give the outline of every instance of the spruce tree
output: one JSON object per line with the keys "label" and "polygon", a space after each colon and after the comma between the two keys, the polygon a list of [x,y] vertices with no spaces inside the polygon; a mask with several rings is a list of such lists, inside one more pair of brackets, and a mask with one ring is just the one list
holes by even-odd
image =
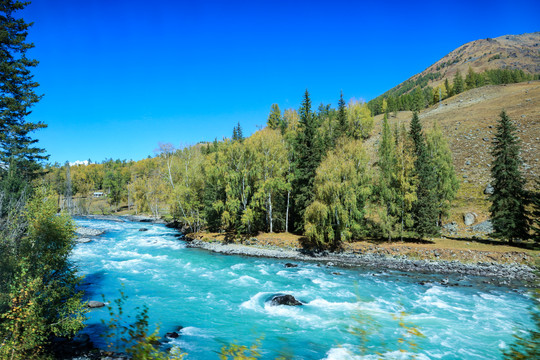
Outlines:
{"label": "spruce tree", "polygon": [[449,82],[448,78],[446,78],[445,81],[445,87],[447,95],[446,98],[452,97],[453,95],[453,90]]}
{"label": "spruce tree", "polygon": [[378,163],[379,167],[379,173],[378,196],[382,211],[380,216],[381,220],[381,225],[384,236],[391,240],[393,234],[398,220],[399,206],[397,202],[397,170],[396,143],[389,125],[387,116],[385,113],[383,120],[382,138],[378,150],[379,159]]}
{"label": "spruce tree", "polygon": [[458,69],[454,77],[453,84],[453,93],[456,95],[462,93],[464,90],[464,84],[463,79],[459,70]]}
{"label": "spruce tree", "polygon": [[[24,178],[30,179],[36,176],[36,172],[40,167],[37,162],[48,159],[44,149],[35,147],[37,140],[31,138],[29,133],[47,126],[40,122],[34,123],[26,121],[26,117],[31,113],[30,108],[41,99],[41,95],[36,94],[35,90],[39,84],[34,81],[30,70],[37,65],[39,61],[27,58],[27,51],[35,46],[31,43],[26,42],[27,32],[31,24],[15,16],[16,12],[23,9],[28,3],[10,0],[0,2],[0,27],[2,35],[0,39],[0,164],[16,163]],[[5,176],[5,166],[0,166],[0,176]]]}
{"label": "spruce tree", "polygon": [[514,125],[503,110],[500,115],[500,120],[497,128],[497,132],[493,144],[492,154],[494,159],[491,169],[493,193],[490,197],[492,204],[490,208],[491,215],[494,231],[494,236],[505,239],[511,242],[515,239],[524,239],[528,237],[529,225],[526,209],[526,193],[524,189],[525,181],[519,168],[521,164],[519,140],[515,134],[516,130]]}
{"label": "spruce tree", "polygon": [[271,107],[270,113],[267,122],[267,126],[272,129],[274,129],[278,128],[281,124],[282,120],[281,119],[281,111],[278,105],[279,104],[272,104]]}
{"label": "spruce tree", "polygon": [[295,231],[302,232],[304,228],[304,214],[306,209],[313,200],[313,187],[316,171],[321,159],[320,143],[314,115],[311,109],[311,101],[307,88],[299,112],[299,130],[296,138],[295,145],[296,162],[295,167],[295,180],[293,186],[293,192],[294,206],[292,210],[293,220]]}
{"label": "spruce tree", "polygon": [[338,125],[337,124],[336,138],[338,138],[346,134],[347,130],[347,123],[346,104],[343,97],[343,93],[341,90],[340,97],[340,98],[338,102],[337,121]]}
{"label": "spruce tree", "polygon": [[536,190],[533,195],[532,200],[533,198],[532,224],[532,227],[534,231],[534,239],[536,243],[540,243],[540,181],[538,178],[536,181]]}
{"label": "spruce tree", "polygon": [[417,113],[415,112],[411,121],[410,136],[413,141],[416,156],[415,165],[415,169],[417,177],[416,193],[417,199],[413,207],[414,230],[421,238],[427,235],[434,235],[438,234],[437,222],[438,218],[436,188],[436,178],[432,161],[428,153],[420,122]]}

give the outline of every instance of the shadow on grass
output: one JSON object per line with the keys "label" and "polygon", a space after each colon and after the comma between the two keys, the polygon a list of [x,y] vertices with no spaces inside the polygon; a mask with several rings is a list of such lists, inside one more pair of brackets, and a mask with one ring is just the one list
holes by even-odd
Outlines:
{"label": "shadow on grass", "polygon": [[535,244],[534,242],[526,241],[514,241],[512,242],[493,239],[485,239],[473,238],[461,237],[457,236],[455,237],[449,236],[445,236],[446,239],[460,241],[474,242],[488,245],[499,246],[507,246],[514,247],[518,249],[536,250],[540,250],[540,244]]}

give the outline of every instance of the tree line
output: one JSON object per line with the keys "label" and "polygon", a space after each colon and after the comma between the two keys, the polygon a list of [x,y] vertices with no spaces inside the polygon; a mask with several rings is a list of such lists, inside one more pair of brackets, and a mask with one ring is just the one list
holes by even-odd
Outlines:
{"label": "tree line", "polygon": [[339,248],[343,242],[368,236],[396,238],[436,235],[458,189],[458,183],[452,163],[452,154],[438,124],[424,134],[417,113],[413,117],[410,130],[403,124],[390,124],[385,115],[382,126],[382,135],[375,164],[370,159],[365,141],[371,137],[374,125],[374,119],[367,104],[353,99],[347,105],[341,93],[337,108],[323,104],[313,111],[310,94],[306,89],[300,108],[281,111],[278,104],[271,105],[266,127],[244,139],[240,124],[235,125],[231,138],[179,148],[161,143],[156,156],[136,162],[106,161],[101,164],[70,166],[49,166],[45,179],[60,196],[66,193],[67,175],[71,176],[73,192],[88,198],[92,191],[104,189],[113,208],[122,201],[135,211],[159,216],[167,214],[187,231],[196,232],[205,229],[214,232],[225,232],[247,235],[259,232],[292,232],[306,235],[310,246],[321,248]]}
{"label": "tree line", "polygon": [[529,74],[520,69],[497,69],[487,70],[481,73],[477,73],[469,66],[468,71],[464,78],[459,69],[454,76],[452,83],[446,77],[444,82],[436,87],[427,86],[428,80],[438,80],[441,76],[439,72],[418,77],[417,81],[408,80],[399,88],[388,92],[368,102],[368,106],[374,115],[390,112],[405,111],[420,111],[429,106],[434,105],[441,101],[463,92],[469,90],[487,85],[495,85],[508,84],[540,79],[540,74],[535,75]]}

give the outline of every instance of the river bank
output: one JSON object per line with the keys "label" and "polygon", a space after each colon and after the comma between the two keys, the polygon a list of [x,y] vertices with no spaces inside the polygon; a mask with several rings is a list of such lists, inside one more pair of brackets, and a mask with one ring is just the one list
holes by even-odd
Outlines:
{"label": "river bank", "polygon": [[[406,255],[395,247],[393,252],[382,251],[381,247],[372,246],[370,251],[347,250],[340,252],[312,252],[303,250],[299,248],[285,248],[272,245],[251,245],[222,242],[213,238],[196,238],[192,235],[186,235],[187,247],[198,248],[222,254],[272,258],[314,262],[327,266],[358,267],[381,270],[389,270],[442,275],[441,283],[449,283],[443,275],[467,275],[485,277],[485,282],[501,285],[510,285],[517,282],[522,283],[526,286],[534,287],[537,279],[536,270],[533,266],[516,262],[502,263],[493,261],[489,262],[465,262],[457,260],[427,259],[416,259]],[[524,255],[519,253],[516,260]],[[439,248],[439,253],[445,250]],[[420,254],[417,249],[415,254]],[[430,249],[429,254],[433,255]]]}

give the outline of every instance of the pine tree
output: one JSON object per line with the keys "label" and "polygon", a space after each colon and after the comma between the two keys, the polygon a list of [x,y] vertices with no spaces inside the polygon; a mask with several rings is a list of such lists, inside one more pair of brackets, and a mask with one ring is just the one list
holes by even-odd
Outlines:
{"label": "pine tree", "polygon": [[438,218],[436,191],[436,179],[432,161],[428,153],[421,126],[417,113],[415,112],[411,121],[410,135],[413,141],[416,156],[415,169],[418,180],[416,187],[416,191],[417,199],[413,207],[414,229],[421,238],[427,235],[436,235],[438,232],[437,222]]}
{"label": "pine tree", "polygon": [[493,179],[492,184],[494,191],[490,198],[492,204],[490,208],[491,215],[494,231],[494,236],[501,238],[507,239],[511,242],[515,239],[524,239],[528,237],[529,224],[525,207],[527,202],[526,197],[526,193],[524,189],[525,181],[519,168],[521,164],[519,140],[515,134],[516,128],[503,110],[500,115],[500,119],[493,145],[492,153],[494,160],[492,165],[491,174]]}
{"label": "pine tree", "polygon": [[456,95],[462,93],[464,90],[464,84],[463,79],[459,70],[458,69],[454,77],[453,84],[453,93]]}
{"label": "pine tree", "polygon": [[436,203],[438,215],[438,226],[441,226],[442,217],[446,215],[450,207],[452,201],[455,197],[459,186],[459,182],[456,176],[453,164],[452,153],[444,136],[436,121],[431,131],[427,133],[426,140],[428,153],[431,159],[434,168],[436,188],[435,186],[437,203]]}
{"label": "pine tree", "polygon": [[[37,60],[30,59],[26,56],[28,50],[35,46],[31,43],[26,43],[27,31],[32,24],[25,23],[23,19],[14,17],[16,12],[23,9],[28,3],[10,0],[0,2],[0,28],[3,32],[0,41],[0,163],[8,164],[12,162],[18,163],[18,167],[25,178],[32,178],[36,176],[36,172],[40,167],[37,162],[48,159],[44,149],[35,147],[37,140],[30,137],[31,132],[47,126],[40,122],[34,123],[26,121],[26,117],[31,113],[30,108],[41,99],[41,95],[36,94],[35,90],[39,84],[34,81],[30,70],[38,64]],[[3,167],[0,166],[0,177],[2,173]]]}
{"label": "pine tree", "polygon": [[532,223],[532,227],[534,231],[534,239],[536,243],[540,243],[540,181],[538,178],[536,181],[536,190],[533,195],[533,200]]}
{"label": "pine tree", "polygon": [[382,138],[378,149],[379,159],[378,163],[379,169],[378,197],[383,210],[380,216],[383,233],[390,241],[398,220],[399,206],[397,203],[397,176],[396,172],[397,168],[396,148],[396,144],[389,125],[387,116],[385,113],[383,120]]}
{"label": "pine tree", "polygon": [[272,129],[274,129],[278,128],[281,124],[282,120],[281,119],[281,111],[278,105],[279,104],[272,104],[271,107],[270,113],[267,122],[267,126]]}
{"label": "pine tree", "polygon": [[347,121],[346,104],[343,97],[343,91],[341,91],[340,95],[340,99],[338,102],[337,123],[338,123],[337,127],[336,136],[338,138],[346,134],[347,130]]}
{"label": "pine tree", "polygon": [[313,187],[316,170],[321,160],[320,142],[316,125],[314,115],[311,109],[311,101],[307,88],[299,112],[299,129],[295,143],[296,164],[295,165],[295,181],[293,185],[294,192],[293,196],[294,202],[294,207],[292,212],[295,231],[302,232],[304,228],[304,214],[306,209],[313,200]]}
{"label": "pine tree", "polygon": [[448,78],[446,78],[445,81],[444,85],[446,90],[447,98],[452,97],[453,95],[453,90],[450,84],[449,83]]}

